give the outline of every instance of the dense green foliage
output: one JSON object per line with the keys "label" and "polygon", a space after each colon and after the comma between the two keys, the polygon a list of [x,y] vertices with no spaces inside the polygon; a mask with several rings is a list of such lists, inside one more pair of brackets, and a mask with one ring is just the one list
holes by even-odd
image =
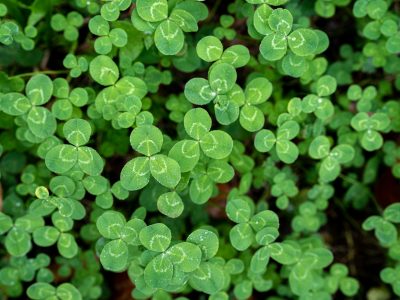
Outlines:
{"label": "dense green foliage", "polygon": [[[307,300],[352,299],[389,300],[400,296],[400,202],[400,194],[386,187],[386,195],[395,194],[396,200],[384,199],[375,192],[382,174],[399,185],[400,171],[400,7],[398,1],[386,0],[237,0],[233,1],[163,0],[0,0],[0,299],[118,299],[113,277],[120,272],[132,283],[128,287],[133,299],[260,299],[277,300],[290,299]],[[364,239],[370,242],[360,253],[356,246]],[[344,247],[348,259],[337,253],[337,247]],[[369,260],[378,259],[379,263],[369,268]],[[369,247],[376,250],[368,256]]]}

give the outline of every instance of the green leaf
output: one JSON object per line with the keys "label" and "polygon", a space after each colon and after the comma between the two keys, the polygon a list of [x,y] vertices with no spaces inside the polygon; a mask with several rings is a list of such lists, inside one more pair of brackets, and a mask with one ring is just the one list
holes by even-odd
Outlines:
{"label": "green leaf", "polygon": [[92,130],[89,122],[86,121],[82,119],[71,119],[64,124],[63,131],[65,137],[68,141],[70,143],[78,147],[84,145],[88,143],[91,135]]}
{"label": "green leaf", "polygon": [[392,54],[396,54],[400,53],[400,45],[399,47],[400,41],[400,32],[398,32],[386,40],[386,48],[388,52]]}
{"label": "green leaf", "polygon": [[381,217],[375,216],[369,216],[362,224],[363,231],[364,230],[369,231],[376,228],[378,224],[381,220]]}
{"label": "green leaf", "polygon": [[278,238],[279,234],[278,230],[276,228],[270,227],[266,227],[259,231],[258,231],[255,237],[258,244],[266,246],[273,242]]}
{"label": "green leaf", "polygon": [[205,37],[204,37],[197,43],[196,48],[197,55],[203,60],[207,62],[212,62],[217,60],[220,59],[223,52],[223,46],[220,40],[217,38],[213,36],[207,36]]}
{"label": "green leaf", "polygon": [[214,294],[223,288],[224,280],[224,274],[222,268],[218,265],[208,262],[203,262],[197,270],[190,274],[189,283],[194,289],[207,294]]}
{"label": "green leaf", "polygon": [[271,82],[267,79],[262,77],[260,77],[250,81],[246,86],[245,93],[246,101],[250,104],[255,105],[263,103],[271,96],[273,89]]}
{"label": "green leaf", "polygon": [[192,103],[198,105],[204,105],[210,103],[217,95],[217,93],[211,89],[211,87],[209,83],[206,79],[202,78],[192,78],[186,83],[184,91],[185,97]]}
{"label": "green leaf", "polygon": [[80,292],[76,287],[69,283],[63,283],[59,285],[56,290],[57,297],[62,300],[72,299],[81,300],[82,298],[82,296]]}
{"label": "green leaf", "polygon": [[110,22],[116,21],[118,19],[119,15],[119,9],[118,4],[114,1],[105,3],[101,6],[100,13],[103,18]]}
{"label": "green leaf", "polygon": [[368,130],[362,135],[361,140],[361,144],[364,149],[368,151],[373,151],[377,150],[381,148],[383,144],[383,139],[380,133],[374,130]]}
{"label": "green leaf", "polygon": [[265,4],[260,4],[257,8],[254,13],[253,24],[258,33],[265,35],[271,34],[271,30],[268,23],[268,20],[273,10],[269,5]]}
{"label": "green leaf", "polygon": [[395,243],[397,240],[398,235],[396,227],[391,223],[385,220],[381,219],[380,222],[378,222],[376,226],[375,231],[376,236],[383,247],[388,247]]}
{"label": "green leaf", "polygon": [[321,167],[320,165],[319,175],[322,181],[324,182],[328,182],[332,181],[338,177],[340,173],[341,169],[339,163],[335,158],[331,157],[326,157],[322,162]]}
{"label": "green leaf", "polygon": [[167,0],[137,0],[136,2],[136,6],[137,12],[142,19],[149,22],[158,22],[163,20],[167,18],[168,14],[168,4]]}
{"label": "green leaf", "polygon": [[208,164],[207,173],[207,174],[214,182],[219,183],[226,183],[230,181],[234,176],[234,171],[233,167],[226,162],[219,160],[214,160]]}
{"label": "green leaf", "polygon": [[139,239],[143,246],[152,251],[159,252],[163,252],[169,248],[171,241],[171,230],[165,225],[161,223],[157,223],[148,226],[142,229],[139,234]]}
{"label": "green leaf", "polygon": [[204,229],[198,229],[194,231],[187,237],[187,241],[197,245],[198,246],[199,246],[202,252],[203,256],[203,260],[207,260],[215,256],[218,251],[219,245],[219,241],[217,236],[214,232]]}
{"label": "green leaf", "polygon": [[106,192],[109,185],[108,180],[105,178],[101,176],[89,176],[84,178],[82,182],[85,188],[89,193],[97,196]]}
{"label": "green leaf", "polygon": [[282,69],[286,75],[288,75],[296,78],[300,77],[304,74],[306,73],[309,68],[309,65],[306,59],[291,52],[290,52],[283,58],[282,63]]}
{"label": "green leaf", "polygon": [[264,59],[270,61],[276,61],[281,59],[286,54],[287,50],[287,45],[288,43],[285,34],[278,32],[277,33],[271,34],[268,35],[263,38],[260,45],[260,52]]}
{"label": "green leaf", "polygon": [[269,244],[270,254],[271,256],[274,260],[283,265],[290,265],[295,263],[299,258],[299,251],[291,245],[287,243],[274,243],[270,245]]}
{"label": "green leaf", "polygon": [[262,228],[267,227],[272,227],[278,229],[279,227],[279,219],[277,215],[277,214],[270,210],[263,210],[252,217],[249,223],[255,231],[260,231]]}
{"label": "green leaf", "polygon": [[[239,116],[239,105],[232,99],[230,99],[228,95],[218,95],[214,103],[215,103],[214,107],[215,113],[216,118],[218,122],[219,123],[223,125],[227,125],[231,124],[237,120]],[[228,93],[230,94],[232,90]]]}
{"label": "green leaf", "polygon": [[207,175],[203,175],[199,177],[192,180],[190,186],[189,195],[190,193],[190,199],[191,199],[193,203],[201,205],[202,204],[206,203],[210,198],[213,192],[213,190],[214,186],[212,181]]}
{"label": "green leaf", "polygon": [[290,273],[289,278],[289,285],[292,291],[296,294],[303,294],[308,292],[312,288],[313,284],[314,283],[312,274],[307,266],[300,264],[296,264],[298,265],[295,265]]}
{"label": "green leaf", "polygon": [[195,108],[190,110],[185,114],[184,119],[184,124],[185,130],[188,134],[188,135],[196,140],[200,140],[204,135],[210,131],[212,124],[211,118],[206,110],[201,108]]}
{"label": "green leaf", "polygon": [[142,229],[146,227],[146,225],[144,221],[140,219],[136,218],[133,218],[126,223],[120,232],[120,238],[129,245],[137,246],[141,245],[141,243],[139,239],[139,234]]}
{"label": "green leaf", "polygon": [[202,253],[200,247],[192,243],[186,242],[180,242],[180,243],[173,245],[166,253],[175,267],[176,267],[187,273],[195,271],[200,265],[202,257]]}
{"label": "green leaf", "polygon": [[159,154],[151,157],[150,160],[150,171],[152,176],[162,185],[169,188],[174,188],[179,182],[181,178],[181,172],[179,164],[173,159],[165,155]]}
{"label": "green leaf", "polygon": [[329,139],[325,136],[317,136],[311,143],[309,147],[309,154],[311,158],[317,159],[321,159],[327,157],[329,154],[331,145]]}
{"label": "green leaf", "polygon": [[292,28],[293,22],[293,17],[289,10],[280,8],[278,8],[273,10],[269,16],[268,21],[269,26],[273,31],[282,33],[286,35],[288,35],[290,32]]}
{"label": "green leaf", "polygon": [[369,117],[367,113],[365,112],[358,112],[351,120],[351,126],[357,131],[362,131],[367,129],[368,127],[368,123]]}
{"label": "green leaf", "polygon": [[108,22],[100,15],[98,15],[93,17],[92,17],[89,22],[88,25],[90,32],[96,35],[100,36],[104,36],[108,35],[110,31],[110,27]]}
{"label": "green leaf", "polygon": [[190,140],[182,140],[175,144],[171,149],[168,155],[171,159],[175,160],[179,165],[182,173],[191,171],[195,167],[199,160],[200,156],[200,148],[198,142]]}
{"label": "green leaf", "polygon": [[0,212],[0,233],[1,235],[5,233],[10,229],[12,228],[13,224],[12,218],[2,212]]}
{"label": "green leaf", "polygon": [[47,168],[51,171],[58,174],[62,174],[67,172],[73,168],[77,162],[78,158],[78,152],[76,148],[70,145],[58,145],[48,151],[45,158],[45,163]]}
{"label": "green leaf", "polygon": [[[385,208],[383,215],[383,216],[387,221],[395,223],[400,223],[400,203],[394,203]],[[1,216],[0,218],[1,220]]]}
{"label": "green leaf", "polygon": [[247,47],[242,45],[234,45],[229,47],[223,52],[223,53],[220,59],[221,62],[230,64],[236,68],[244,67],[249,62],[250,58],[250,53]]}
{"label": "green leaf", "polygon": [[17,93],[11,92],[13,93],[8,93],[4,95],[1,97],[0,106],[1,110],[8,115],[17,116],[23,115],[27,113],[32,106],[29,99],[23,95],[19,93]]}
{"label": "green leaf", "polygon": [[89,68],[89,72],[92,78],[98,83],[102,85],[107,86],[115,84],[119,77],[119,71],[118,67],[115,63],[110,57],[103,55],[99,55],[93,59],[90,63]]}
{"label": "green leaf", "polygon": [[114,46],[120,48],[124,47],[127,43],[128,42],[128,38],[127,34],[124,29],[120,28],[115,28],[110,31],[109,36],[110,40]]}
{"label": "green leaf", "polygon": [[42,247],[48,247],[55,244],[57,241],[60,235],[60,231],[54,227],[50,226],[45,226],[43,227],[37,228],[33,233],[33,239],[35,244]]}
{"label": "green leaf", "polygon": [[29,128],[35,136],[39,138],[44,139],[54,134],[57,125],[56,121],[54,117],[47,108],[41,107],[33,107],[29,112],[27,116],[27,123]]}
{"label": "green leaf", "polygon": [[391,121],[386,113],[374,113],[370,118],[370,128],[381,131],[386,129],[390,124]]}
{"label": "green leaf", "polygon": [[47,75],[41,74],[37,74],[32,77],[26,84],[26,94],[33,106],[34,105],[43,105],[49,101],[53,93],[53,84],[51,80]]}
{"label": "green leaf", "polygon": [[104,237],[108,239],[115,239],[120,238],[122,234],[122,230],[124,227],[126,223],[125,217],[120,213],[115,211],[107,211],[98,217],[98,218],[96,222],[97,230],[98,228],[100,234]]}
{"label": "green leaf", "polygon": [[279,140],[283,140],[283,139],[287,140],[291,140],[295,138],[298,134],[300,130],[300,126],[299,125],[296,121],[290,120],[279,126],[277,133],[277,139]]}
{"label": "green leaf", "polygon": [[378,19],[382,18],[385,14],[388,8],[388,6],[386,2],[382,0],[371,0],[373,1],[369,1],[367,7],[367,13],[370,18],[374,19]]}
{"label": "green leaf", "polygon": [[265,272],[267,266],[270,258],[270,251],[268,247],[260,247],[254,254],[251,259],[250,266],[250,270],[255,273],[257,274],[261,274]]}
{"label": "green leaf", "polygon": [[117,239],[107,243],[102,250],[100,256],[100,261],[102,265],[106,270],[114,272],[120,272],[127,268],[128,262],[128,248],[125,242],[124,243],[121,239]]}
{"label": "green leaf", "polygon": [[128,162],[121,171],[120,178],[122,187],[129,191],[133,191],[141,189],[146,186],[149,182],[150,178],[150,165],[149,158],[143,157],[136,157]]}
{"label": "green leaf", "polygon": [[276,145],[276,151],[278,156],[280,160],[288,164],[294,163],[298,157],[299,153],[299,151],[297,147],[293,142],[286,140],[277,140]]}
{"label": "green leaf", "polygon": [[184,45],[185,37],[184,39],[184,34],[181,28],[174,22],[170,20],[166,20],[161,23],[157,28],[155,32],[154,37],[155,44],[157,48],[162,54],[167,55],[174,55],[181,51]]}
{"label": "green leaf", "polygon": [[258,108],[252,105],[247,105],[247,104],[241,109],[240,114],[240,116],[239,121],[242,127],[246,130],[250,132],[254,132],[260,130],[264,125],[265,120],[263,112]]}
{"label": "green leaf", "polygon": [[325,76],[320,77],[317,82],[317,90],[318,96],[322,97],[331,95],[332,94],[336,91],[337,83],[335,78],[329,75],[325,75]]}
{"label": "green leaf", "polygon": [[78,246],[72,234],[68,233],[61,233],[61,234],[57,242],[57,247],[59,252],[63,257],[67,258],[71,258],[77,255],[78,251]]}
{"label": "green leaf", "polygon": [[83,146],[78,148],[78,164],[81,170],[85,173],[91,176],[95,176],[100,175],[104,167],[104,162],[100,155],[93,148]]}
{"label": "green leaf", "polygon": [[159,152],[160,152],[163,142],[163,136],[161,131],[156,127],[152,125],[144,125],[137,127],[131,132],[130,139],[130,143],[133,149],[142,154],[147,156],[151,156]]}
{"label": "green leaf", "polygon": [[216,159],[223,159],[229,156],[233,148],[233,141],[230,135],[223,131],[219,130],[215,130],[207,133],[201,138],[200,143],[201,148],[205,155],[211,158]]}
{"label": "green leaf", "polygon": [[246,223],[241,223],[236,225],[231,229],[229,233],[230,241],[233,247],[239,251],[243,251],[250,247],[251,245],[254,241],[254,234],[250,225]]}
{"label": "green leaf", "polygon": [[253,213],[252,208],[248,202],[242,199],[238,198],[239,199],[233,199],[228,201],[226,207],[226,212],[229,219],[236,223],[244,223],[249,221]]}
{"label": "green leaf", "polygon": [[15,227],[19,229],[23,229],[25,231],[29,233],[31,233],[36,229],[41,227],[44,226],[44,222],[43,218],[32,213],[30,213],[18,218],[15,222]]}
{"label": "green leaf", "polygon": [[144,279],[146,283],[149,287],[154,288],[166,289],[170,284],[173,276],[174,270],[173,265],[171,261],[167,255],[161,254],[152,259],[147,265],[144,271]]}
{"label": "green leaf", "polygon": [[194,32],[198,31],[197,21],[195,17],[192,14],[185,10],[177,8],[175,8],[172,12],[169,18],[169,20],[173,21],[174,22],[185,32]]}
{"label": "green leaf", "polygon": [[258,132],[257,133],[255,137],[254,143],[256,150],[262,153],[267,152],[269,152],[275,144],[276,143],[276,139],[274,133],[269,130],[263,129]]}
{"label": "green leaf", "polygon": [[336,159],[339,163],[343,164],[352,161],[355,155],[355,152],[353,147],[349,145],[343,144],[342,144],[333,148],[331,152],[331,156]]}
{"label": "green leaf", "polygon": [[313,30],[309,29],[297,29],[288,36],[288,44],[293,53],[299,56],[306,56],[314,54],[318,46],[318,40],[319,42],[318,36]]}
{"label": "green leaf", "polygon": [[212,90],[219,94],[225,94],[232,89],[235,83],[236,83],[237,75],[235,68],[231,65],[226,63],[221,63],[216,65],[210,70],[209,75],[209,82]]}
{"label": "green leaf", "polygon": [[345,295],[348,297],[352,297],[356,295],[360,287],[360,286],[357,280],[356,279],[347,277],[340,280],[340,289],[344,295]]}
{"label": "green leaf", "polygon": [[333,259],[333,255],[331,251],[327,249],[319,247],[320,248],[316,247],[315,248],[307,250],[303,255],[300,262],[300,265],[306,265],[308,269],[309,268],[318,269],[322,269],[326,267],[332,263]]}
{"label": "green leaf", "polygon": [[4,244],[7,251],[7,252],[13,256],[20,257],[25,255],[30,251],[32,247],[31,238],[29,234],[25,231],[21,229],[14,227],[8,233],[5,239],[5,243]]}
{"label": "green leaf", "polygon": [[161,194],[157,200],[157,207],[160,212],[165,215],[171,218],[175,218],[179,217],[182,213],[184,209],[184,205],[182,200],[178,193],[174,192],[168,192],[168,193]]}
{"label": "green leaf", "polygon": [[46,299],[50,299],[55,296],[56,292],[56,288],[55,288],[51,285],[49,283],[41,282],[36,282],[29,286],[27,290],[27,295],[32,299],[37,300]]}

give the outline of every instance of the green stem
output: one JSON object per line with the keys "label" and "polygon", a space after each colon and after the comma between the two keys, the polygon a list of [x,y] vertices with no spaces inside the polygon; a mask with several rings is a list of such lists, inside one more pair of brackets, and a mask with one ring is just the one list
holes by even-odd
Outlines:
{"label": "green stem", "polygon": [[222,1],[223,0],[217,0],[214,5],[209,15],[205,21],[206,23],[210,21],[214,16],[216,12]]}
{"label": "green stem", "polygon": [[70,71],[66,70],[47,70],[43,71],[37,71],[25,73],[19,74],[8,78],[25,77],[29,77],[38,74],[56,75],[59,74],[66,74]]}

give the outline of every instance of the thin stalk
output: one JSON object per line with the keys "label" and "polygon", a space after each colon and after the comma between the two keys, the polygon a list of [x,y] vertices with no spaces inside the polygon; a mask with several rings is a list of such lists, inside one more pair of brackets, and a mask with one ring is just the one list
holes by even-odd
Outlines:
{"label": "thin stalk", "polygon": [[66,74],[70,71],[66,70],[46,70],[42,71],[37,71],[25,73],[19,74],[11,77],[9,78],[25,77],[29,77],[38,74],[56,75],[61,74]]}

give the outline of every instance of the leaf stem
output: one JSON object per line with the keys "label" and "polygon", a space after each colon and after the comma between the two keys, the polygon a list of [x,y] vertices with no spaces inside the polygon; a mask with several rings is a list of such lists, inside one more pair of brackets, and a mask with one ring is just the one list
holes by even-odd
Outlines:
{"label": "leaf stem", "polygon": [[222,1],[221,0],[217,0],[214,5],[210,12],[210,13],[205,21],[206,23],[210,21],[211,21],[215,14]]}
{"label": "leaf stem", "polygon": [[20,74],[9,77],[10,78],[23,77],[27,77],[32,76],[38,74],[56,75],[59,74],[66,74],[70,71],[66,70],[46,70],[44,71],[37,71],[25,73]]}

